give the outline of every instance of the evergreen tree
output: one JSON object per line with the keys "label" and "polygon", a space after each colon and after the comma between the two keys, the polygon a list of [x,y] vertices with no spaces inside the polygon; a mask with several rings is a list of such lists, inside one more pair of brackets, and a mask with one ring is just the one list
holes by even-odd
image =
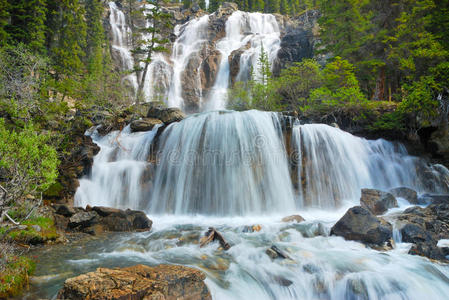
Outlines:
{"label": "evergreen tree", "polygon": [[284,15],[290,15],[291,13],[289,2],[286,0],[281,0],[280,3],[280,13]]}
{"label": "evergreen tree", "polygon": [[8,26],[9,14],[9,9],[7,0],[0,0],[0,46],[3,46],[7,44],[8,34],[6,30],[7,24]]}
{"label": "evergreen tree", "polygon": [[265,0],[265,12],[274,13],[279,13],[280,11],[280,0]]}
{"label": "evergreen tree", "polygon": [[142,33],[148,36],[148,38],[140,41],[139,46],[132,51],[138,58],[139,66],[134,70],[137,72],[139,80],[137,95],[137,102],[143,97],[143,90],[148,69],[149,66],[152,60],[152,55],[157,52],[163,52],[167,50],[165,46],[169,41],[167,37],[169,33],[166,31],[172,27],[170,18],[171,18],[170,14],[163,12],[162,9],[160,0],[155,0],[147,2],[153,6],[150,10],[146,12],[145,17],[149,25],[141,30]]}
{"label": "evergreen tree", "polygon": [[10,38],[13,43],[26,43],[33,51],[44,52],[45,50],[45,31],[46,9],[46,0],[9,0],[9,9],[10,21],[6,28]]}
{"label": "evergreen tree", "polygon": [[103,66],[103,53],[104,31],[102,23],[102,17],[103,7],[100,0],[87,0],[86,3],[86,23],[88,29],[87,33],[86,54],[87,62],[87,66],[89,73],[95,75],[96,77],[101,75]]}

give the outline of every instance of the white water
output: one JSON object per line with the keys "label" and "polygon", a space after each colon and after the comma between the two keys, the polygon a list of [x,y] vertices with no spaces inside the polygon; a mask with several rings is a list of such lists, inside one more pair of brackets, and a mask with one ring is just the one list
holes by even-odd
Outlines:
{"label": "white water", "polygon": [[[122,71],[128,71],[134,69],[134,61],[130,49],[130,41],[128,40],[132,33],[131,30],[127,24],[125,14],[119,9],[114,1],[108,3],[110,9],[109,22],[111,26],[112,32],[112,51],[117,52],[120,58],[120,66]],[[138,84],[136,75],[135,73],[127,75],[124,79],[129,81],[134,90],[137,91]]]}
{"label": "white water", "polygon": [[92,205],[122,208],[143,209],[142,203],[145,203],[151,189],[151,181],[152,165],[146,161],[150,150],[150,146],[158,128],[158,124],[152,131],[146,132],[130,133],[130,129],[128,125],[122,132],[115,131],[103,137],[99,135],[96,130],[90,133],[92,138],[101,148],[100,152],[95,156],[91,174],[88,178],[80,179],[80,185],[75,195],[75,204],[83,207],[88,204]]}
{"label": "white water", "polygon": [[[173,46],[171,60],[173,64],[173,76],[170,87],[168,99],[168,105],[171,107],[178,107],[183,108],[184,104],[184,100],[182,94],[182,84],[181,77],[183,72],[192,58],[197,55],[207,41],[207,28],[209,20],[209,16],[206,15],[198,19],[194,19],[182,26],[178,25],[175,28],[175,33],[178,37]],[[200,82],[199,74],[195,79],[196,83],[195,92],[198,98],[202,99],[201,80]]]}
{"label": "white water", "polygon": [[229,57],[233,51],[249,46],[242,54],[240,60],[240,69],[236,80],[243,81],[248,80],[251,68],[254,68],[255,79],[259,78],[260,74],[260,69],[257,64],[263,47],[268,57],[271,64],[276,57],[280,46],[280,31],[276,20],[274,16],[270,14],[250,13],[239,11],[235,11],[228,19],[226,23],[226,36],[216,44],[216,49],[220,51],[221,55],[221,60],[218,75],[210,94],[207,109],[212,110],[224,109],[226,105],[230,78],[230,74]]}
{"label": "white water", "polygon": [[295,150],[298,155],[298,167],[299,177],[304,179],[303,184],[299,181],[301,197],[306,205],[324,208],[337,206],[343,201],[360,198],[360,192],[362,188],[374,188],[386,190],[396,187],[404,186],[412,188],[419,192],[431,191],[440,193],[447,192],[447,185],[440,181],[448,180],[447,170],[440,171],[418,158],[409,156],[404,146],[400,144],[395,144],[382,140],[371,141],[356,137],[339,129],[322,124],[310,124],[306,125],[298,125],[293,128],[293,139],[295,146]]}

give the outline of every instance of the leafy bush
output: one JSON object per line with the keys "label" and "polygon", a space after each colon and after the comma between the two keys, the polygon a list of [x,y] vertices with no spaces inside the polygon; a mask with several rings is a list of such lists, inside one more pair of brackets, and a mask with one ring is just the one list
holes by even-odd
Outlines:
{"label": "leafy bush", "polygon": [[50,185],[54,183],[58,175],[57,168],[59,163],[56,150],[49,143],[51,136],[46,134],[39,134],[35,132],[33,125],[27,125],[21,130],[7,130],[4,119],[0,118],[0,149],[0,172],[1,176],[0,181],[2,185],[7,191],[7,198],[6,205],[28,194],[32,194],[45,191]]}

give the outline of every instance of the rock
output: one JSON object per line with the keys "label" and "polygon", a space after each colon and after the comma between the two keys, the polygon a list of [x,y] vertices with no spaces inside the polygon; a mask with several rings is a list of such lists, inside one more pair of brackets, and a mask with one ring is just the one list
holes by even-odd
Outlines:
{"label": "rock", "polygon": [[288,255],[277,247],[278,246],[272,245],[271,247],[266,250],[266,254],[271,258],[274,259],[278,258],[287,259],[291,259]]}
{"label": "rock", "polygon": [[165,124],[168,125],[174,122],[178,122],[184,119],[185,118],[185,114],[178,108],[166,108],[160,105],[154,105],[149,108],[147,115],[148,118],[156,118],[160,120]]}
{"label": "rock", "polygon": [[299,215],[292,215],[290,216],[284,217],[282,220],[282,222],[293,222],[300,223],[306,220],[301,216]]}
{"label": "rock", "polygon": [[242,232],[247,233],[259,232],[262,228],[261,225],[255,225],[249,226],[247,225],[243,227]]}
{"label": "rock", "polygon": [[66,217],[70,217],[74,215],[77,211],[75,208],[66,204],[56,204],[52,206],[55,210],[55,213]]}
{"label": "rock", "polygon": [[163,124],[161,120],[154,118],[145,118],[137,120],[131,122],[130,125],[131,130],[132,132],[149,131],[156,125],[161,124]]}
{"label": "rock", "polygon": [[446,261],[447,261],[444,250],[431,243],[417,243],[419,244],[414,244],[409,251],[408,254],[414,255],[418,255],[427,257],[431,259]]}
{"label": "rock", "polygon": [[206,277],[203,272],[192,268],[175,265],[160,265],[155,267],[151,267],[143,265],[137,265],[132,267],[117,269],[99,268],[94,272],[88,273],[72,278],[66,280],[63,287],[59,292],[57,298],[60,299],[127,299],[160,299],[173,300],[177,299],[202,300],[208,300],[212,299],[209,291],[204,282]]}
{"label": "rock", "polygon": [[415,190],[405,187],[400,187],[392,189],[389,192],[395,197],[399,197],[404,199],[408,201],[409,203],[414,204],[426,204],[424,203],[420,203],[418,197],[417,193]]}
{"label": "rock", "polygon": [[419,200],[421,203],[419,204],[430,204],[428,203],[437,204],[449,204],[449,195],[430,194],[423,194],[419,199]]}
{"label": "rock", "polygon": [[230,249],[231,246],[228,244],[224,238],[215,228],[211,227],[210,227],[208,231],[206,232],[204,237],[200,239],[200,247],[203,247],[212,242],[218,240],[223,249],[226,250]]}
{"label": "rock", "polygon": [[422,227],[415,224],[406,224],[400,231],[401,233],[403,243],[404,242],[410,243],[414,243],[418,244],[419,243],[432,241],[432,236],[423,229]]}
{"label": "rock", "polygon": [[361,194],[360,204],[364,207],[368,209],[374,214],[379,215],[385,213],[389,208],[398,207],[397,200],[392,194],[385,192],[373,189],[362,189],[362,196]]}
{"label": "rock", "polygon": [[68,225],[71,228],[86,228],[98,223],[99,219],[99,218],[98,214],[94,211],[86,211],[84,212],[79,212],[70,217]]}
{"label": "rock", "polygon": [[356,206],[349,209],[345,214],[331,229],[331,235],[335,235],[343,237],[348,240],[360,241],[365,244],[382,245],[392,237],[392,228],[390,224],[372,214],[369,210],[360,206]]}
{"label": "rock", "polygon": [[37,232],[41,232],[41,227],[38,225],[32,225],[31,227]]}
{"label": "rock", "polygon": [[111,214],[118,215],[125,217],[126,217],[125,211],[115,208],[100,206],[96,206],[90,209],[98,213],[101,217],[105,217],[111,215]]}

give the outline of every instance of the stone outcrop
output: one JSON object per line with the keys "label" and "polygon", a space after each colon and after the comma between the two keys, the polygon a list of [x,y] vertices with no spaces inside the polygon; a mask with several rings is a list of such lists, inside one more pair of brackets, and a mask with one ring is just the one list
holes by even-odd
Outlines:
{"label": "stone outcrop", "polygon": [[360,206],[356,206],[349,209],[345,214],[331,229],[331,235],[335,235],[340,236],[348,240],[360,241],[361,242],[370,245],[382,246],[386,242],[392,237],[392,226],[382,219],[375,216],[367,209]]}
{"label": "stone outcrop", "polygon": [[153,267],[142,265],[137,265],[132,267],[112,269],[104,268],[99,268],[94,272],[88,273],[72,278],[66,280],[63,287],[59,292],[57,298],[60,299],[88,299],[92,300],[97,299],[128,299],[139,300],[137,299],[170,300],[182,299],[189,300],[208,300],[212,299],[209,291],[204,282],[205,278],[205,274],[198,270],[187,267],[175,265],[161,265]]}
{"label": "stone outcrop", "polygon": [[158,119],[164,123],[166,125],[168,125],[174,122],[178,122],[184,119],[187,116],[178,108],[167,108],[160,105],[151,105],[147,113],[147,118],[154,118]]}
{"label": "stone outcrop", "polygon": [[404,199],[408,201],[409,203],[414,204],[426,204],[421,202],[418,198],[417,192],[415,190],[405,187],[399,187],[397,188],[392,189],[388,192],[390,193],[395,197],[403,198]]}
{"label": "stone outcrop", "polygon": [[104,232],[140,231],[147,231],[151,229],[152,225],[152,221],[143,212],[129,209],[124,210],[106,207],[88,207],[85,209],[78,207],[73,207],[63,204],[53,204],[55,224],[58,229],[70,232],[82,232],[95,235]]}
{"label": "stone outcrop", "polygon": [[449,254],[449,249],[437,247],[437,244],[440,239],[449,239],[449,203],[439,203],[437,204],[432,204],[425,208],[419,207],[417,206],[406,209],[403,213],[395,217],[400,227],[400,230],[403,242],[414,243],[408,254],[425,256],[432,259],[446,260],[445,255]]}
{"label": "stone outcrop", "polygon": [[392,194],[378,190],[372,189],[362,189],[360,203],[362,207],[369,209],[372,213],[377,215],[384,214],[389,208],[398,207],[397,200]]}
{"label": "stone outcrop", "polygon": [[160,120],[155,118],[144,118],[137,120],[133,121],[130,123],[130,127],[132,132],[146,131],[150,131],[154,126],[159,124],[163,124],[164,123]]}

